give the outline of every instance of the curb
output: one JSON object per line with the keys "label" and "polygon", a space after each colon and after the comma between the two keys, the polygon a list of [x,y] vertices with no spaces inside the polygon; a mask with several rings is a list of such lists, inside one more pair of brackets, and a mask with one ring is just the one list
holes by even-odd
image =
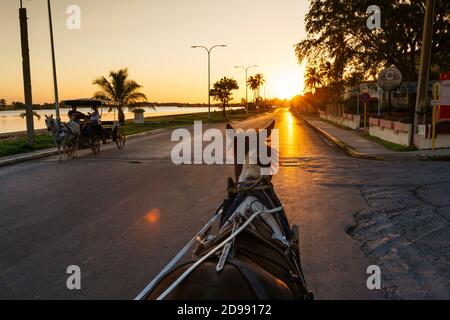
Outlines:
{"label": "curb", "polygon": [[[46,149],[37,151],[30,153],[21,154],[3,159],[0,158],[0,167],[3,167],[17,164],[45,158],[58,155],[58,150],[51,148],[53,149]],[[132,140],[136,138],[144,137],[159,134],[169,130],[171,130],[167,128],[161,128],[163,129],[158,129],[137,134],[126,136],[127,140]]]}
{"label": "curb", "polygon": [[332,135],[320,128],[316,126],[309,121],[303,118],[301,118],[306,124],[317,132],[331,142],[344,151],[348,155],[351,157],[361,159],[370,160],[385,161],[385,160],[379,157],[361,153],[357,151]]}
{"label": "curb", "polygon": [[44,158],[52,156],[58,155],[58,151],[53,149],[51,149],[47,151],[43,150],[31,153],[28,153],[20,155],[5,159],[0,159],[0,167],[3,167],[21,163]]}

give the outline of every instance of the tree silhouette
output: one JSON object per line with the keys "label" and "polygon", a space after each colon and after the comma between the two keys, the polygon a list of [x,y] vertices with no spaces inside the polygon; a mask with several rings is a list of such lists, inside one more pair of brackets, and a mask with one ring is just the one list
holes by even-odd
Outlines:
{"label": "tree silhouette", "polygon": [[[337,78],[348,80],[353,74],[362,75],[367,80],[374,78],[383,67],[394,65],[401,71],[405,80],[412,81],[417,81],[417,73],[416,66],[421,47],[425,5],[425,0],[409,1],[375,0],[310,0],[310,9],[306,17],[306,24],[307,38],[296,45],[296,53],[300,62],[306,60],[312,65],[318,65],[321,59],[328,61],[333,65]],[[448,68],[450,63],[450,34],[448,28],[450,21],[450,1],[444,0],[437,0],[436,4],[432,53],[432,65],[438,65],[443,69]],[[370,5],[379,5],[382,15],[382,30],[370,30],[367,26],[367,20],[370,15],[365,12]]]}
{"label": "tree silhouette", "polygon": [[211,89],[210,94],[216,101],[220,101],[222,105],[223,111],[223,117],[226,118],[226,107],[233,98],[232,93],[233,90],[238,90],[239,88],[237,81],[231,78],[224,77],[219,81],[214,84],[213,89]]}
{"label": "tree silhouette", "polygon": [[102,90],[94,94],[94,99],[110,101],[118,104],[117,108],[118,110],[119,121],[123,123],[125,120],[124,108],[135,109],[145,107],[155,108],[153,104],[148,102],[146,95],[138,91],[143,87],[133,80],[129,79],[128,69],[126,68],[118,71],[111,71],[108,79],[104,77],[100,77],[94,80],[93,84],[99,86]]}
{"label": "tree silhouette", "polygon": [[322,84],[331,85],[336,79],[335,70],[331,62],[327,61],[328,62],[322,62],[319,67],[320,77],[321,75],[322,80],[324,83]]}
{"label": "tree silhouette", "polygon": [[263,74],[259,73],[254,76],[250,76],[248,80],[247,79],[247,84],[254,93],[254,99],[256,103],[257,101],[260,96],[260,89],[263,84],[264,86],[265,80]]}
{"label": "tree silhouette", "polygon": [[317,68],[313,67],[308,67],[305,73],[305,85],[306,87],[315,91],[315,89],[322,85],[323,85],[322,75],[318,70]]}

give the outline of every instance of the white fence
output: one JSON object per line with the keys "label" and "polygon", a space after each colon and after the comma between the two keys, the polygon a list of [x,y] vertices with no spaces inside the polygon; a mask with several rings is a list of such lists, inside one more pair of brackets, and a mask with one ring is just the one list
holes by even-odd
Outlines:
{"label": "white fence", "polygon": [[327,114],[326,112],[320,111],[320,116],[321,118],[332,122],[345,127],[355,130],[360,128],[361,115],[356,115],[343,113],[342,116],[335,115],[331,114]]}

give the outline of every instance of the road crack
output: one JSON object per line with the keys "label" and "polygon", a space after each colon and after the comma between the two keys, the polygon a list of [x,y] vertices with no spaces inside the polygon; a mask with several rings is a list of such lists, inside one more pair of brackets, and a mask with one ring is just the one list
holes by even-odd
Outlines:
{"label": "road crack", "polygon": [[390,299],[450,299],[450,225],[445,217],[439,213],[437,206],[419,194],[420,190],[425,186],[406,186],[364,186],[359,189],[368,206],[355,214],[355,225],[348,229],[348,234],[362,243],[361,247],[370,260],[379,265],[382,270],[383,294]]}

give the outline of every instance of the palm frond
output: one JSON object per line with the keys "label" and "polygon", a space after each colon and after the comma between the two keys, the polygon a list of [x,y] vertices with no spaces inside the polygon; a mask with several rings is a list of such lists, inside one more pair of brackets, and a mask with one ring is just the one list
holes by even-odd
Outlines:
{"label": "palm frond", "polygon": [[[41,119],[41,115],[40,115],[35,111],[33,111],[33,116],[37,118],[39,120]],[[26,117],[26,112],[20,114],[20,118],[23,119]]]}
{"label": "palm frond", "polygon": [[115,100],[115,91],[111,83],[104,77],[100,77],[96,79],[93,82],[94,85],[98,85],[102,90],[105,96],[110,96],[108,97],[112,100]]}
{"label": "palm frond", "polygon": [[101,91],[94,93],[93,99],[99,100],[112,101],[112,99],[103,92]]}
{"label": "palm frond", "polygon": [[128,101],[129,103],[138,102],[146,102],[147,100],[147,98],[145,94],[139,92],[135,92],[133,93],[128,95]]}
{"label": "palm frond", "polygon": [[111,71],[110,75],[112,87],[114,88],[115,95],[117,100],[117,102],[123,102],[123,101],[125,97],[124,93],[125,91],[125,84],[127,80],[128,76],[128,69],[126,68],[118,71],[117,72]]}

